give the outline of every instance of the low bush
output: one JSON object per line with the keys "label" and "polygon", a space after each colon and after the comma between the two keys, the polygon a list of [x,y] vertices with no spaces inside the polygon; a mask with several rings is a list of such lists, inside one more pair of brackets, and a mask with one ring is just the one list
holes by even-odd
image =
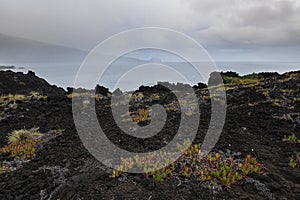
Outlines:
{"label": "low bush", "polygon": [[10,133],[7,137],[8,139],[8,143],[11,144],[22,142],[33,141],[37,139],[42,136],[40,132],[39,133],[39,128],[30,128],[32,129],[27,129],[15,130]]}
{"label": "low bush", "polygon": [[293,134],[287,137],[286,135],[283,140],[284,141],[286,141],[292,143],[296,143],[300,144],[300,138],[299,140],[295,134]]}
{"label": "low bush", "polygon": [[[297,152],[295,156],[291,157],[289,161],[289,166],[294,169],[297,167],[300,167],[300,152]],[[286,135],[283,140],[284,141],[294,144],[300,144],[300,138],[299,140],[295,134],[293,134],[287,137]]]}
{"label": "low bush", "polygon": [[27,102],[34,99],[39,100],[43,99],[46,100],[47,98],[47,96],[46,95],[42,95],[35,91],[31,91],[29,96],[28,96],[21,94],[17,94],[11,95],[13,94],[5,95],[0,96],[0,107],[5,107],[9,106],[11,108],[16,109],[17,107],[17,102]]}
{"label": "low bush", "polygon": [[[120,176],[123,172],[135,167],[145,171],[145,177],[151,177],[158,182],[163,183],[166,178],[182,176],[187,179],[196,178],[200,183],[207,182],[212,185],[220,184],[229,189],[234,184],[239,182],[246,177],[253,173],[258,174],[264,174],[264,168],[262,164],[258,163],[257,159],[248,154],[243,160],[235,160],[231,157],[220,153],[211,153],[206,156],[201,152],[199,144],[190,145],[190,141],[185,141],[183,145],[177,144],[179,151],[176,153],[172,153],[162,152],[161,154],[155,153],[150,153],[146,156],[141,157],[137,156],[130,158],[121,159],[121,163],[118,169],[113,171],[112,176],[113,178]],[[170,158],[182,154],[176,162],[172,162],[169,166],[163,166],[163,164],[168,162]],[[182,151],[188,147],[186,151]]]}
{"label": "low bush", "polygon": [[151,120],[150,115],[150,109],[148,108],[144,109],[139,109],[136,114],[137,115],[132,116],[132,121],[136,124],[138,124],[142,122],[149,122]]}
{"label": "low bush", "polygon": [[0,163],[0,175],[4,173],[6,173],[10,172],[10,169],[4,165]]}
{"label": "low bush", "polygon": [[35,157],[35,147],[36,141],[24,141],[22,142],[18,142],[10,144],[0,149],[0,154],[3,153],[9,153],[11,157],[16,158],[30,159]]}
{"label": "low bush", "polygon": [[38,130],[38,128],[33,128],[28,130],[26,129],[16,130],[11,132],[8,136],[8,145],[7,145],[2,148],[0,148],[0,154],[3,153],[7,153],[12,157],[17,158],[30,159],[34,157],[35,155],[35,146],[38,141],[40,141],[41,134]]}
{"label": "low bush", "polygon": [[297,154],[296,152],[295,158],[290,158],[290,163],[289,164],[293,169],[297,167],[297,166],[300,167],[300,152],[298,152]]}

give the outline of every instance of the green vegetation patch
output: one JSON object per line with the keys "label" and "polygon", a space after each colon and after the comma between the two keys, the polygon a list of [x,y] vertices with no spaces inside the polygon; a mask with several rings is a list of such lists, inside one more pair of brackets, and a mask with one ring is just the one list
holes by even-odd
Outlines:
{"label": "green vegetation patch", "polygon": [[47,96],[46,95],[42,95],[39,93],[35,91],[31,91],[30,94],[30,95],[15,94],[13,96],[12,94],[6,95],[1,95],[0,98],[0,107],[9,107],[15,109],[17,108],[17,103],[20,102],[28,102],[31,100],[39,100],[43,99],[46,100],[47,98]]}
{"label": "green vegetation patch", "polygon": [[[205,155],[201,152],[199,144],[193,144],[192,146],[190,141],[185,141],[183,145],[177,144],[179,152],[175,153],[161,152],[160,154],[156,153],[150,153],[146,156],[138,156],[126,158],[122,158],[118,169],[112,172],[112,177],[115,178],[120,176],[125,171],[135,168],[145,171],[145,176],[148,178],[152,178],[159,183],[163,183],[168,178],[184,176],[185,179],[196,178],[200,184],[205,182],[213,186],[216,185],[221,185],[225,188],[230,188],[235,184],[239,183],[246,177],[253,173],[262,175],[264,172],[264,168],[262,164],[258,163],[257,159],[248,154],[244,159],[238,160],[220,153],[212,153]],[[169,160],[177,154],[182,156],[175,162],[171,162],[169,166],[164,166],[164,163],[170,163]],[[183,150],[188,147],[186,151]]]}
{"label": "green vegetation patch", "polygon": [[38,130],[38,128],[33,128],[28,130],[26,129],[16,130],[11,132],[8,136],[8,145],[7,145],[2,148],[0,148],[0,154],[4,153],[8,153],[11,157],[16,158],[30,159],[35,157],[35,147],[36,143],[40,141],[41,134]]}
{"label": "green vegetation patch", "polygon": [[260,81],[259,80],[257,76],[245,76],[243,77],[223,77],[225,84],[225,86],[229,88],[231,86],[238,86],[249,87],[253,87],[259,84]]}
{"label": "green vegetation patch", "polygon": [[0,175],[4,173],[9,173],[10,171],[10,169],[6,166],[4,164],[0,163]]}
{"label": "green vegetation patch", "polygon": [[[300,167],[300,152],[298,152],[294,155],[296,156],[291,157],[289,161],[289,166],[294,169],[297,167]],[[286,135],[283,140],[283,141],[288,142],[294,144],[298,144],[299,146],[300,142],[300,138],[299,140],[295,134],[293,134],[287,137]]]}

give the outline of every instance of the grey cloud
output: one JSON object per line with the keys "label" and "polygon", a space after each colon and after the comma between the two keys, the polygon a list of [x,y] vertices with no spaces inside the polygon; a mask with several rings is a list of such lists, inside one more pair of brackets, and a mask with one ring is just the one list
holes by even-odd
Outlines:
{"label": "grey cloud", "polygon": [[175,28],[176,26],[185,27],[189,22],[187,19],[189,7],[185,8],[184,4],[180,0],[164,1],[157,0],[149,1],[130,0],[92,1],[80,0],[50,1],[39,1],[29,0],[25,1],[3,0],[0,4],[0,16],[1,32],[4,34],[28,38],[42,41],[50,43],[54,43],[79,48],[90,48],[111,35],[128,29],[146,26],[161,26],[171,28]]}
{"label": "grey cloud", "polygon": [[[247,44],[270,45],[282,45],[300,43],[300,12],[300,8],[296,1],[283,1],[272,0],[268,1],[231,1],[235,4],[222,4],[221,2],[222,7],[216,7],[213,12],[215,20],[210,23],[212,24],[208,29],[197,32],[196,34],[199,39],[206,43],[216,43],[229,42],[235,44]],[[199,9],[199,13],[203,13],[203,9],[200,3],[196,3],[201,7],[194,7],[194,9]],[[209,11],[204,13],[209,14]]]}
{"label": "grey cloud", "polygon": [[[209,49],[220,48],[220,51],[228,52],[241,51],[238,49],[247,49],[254,50],[262,47],[268,52],[274,46],[279,47],[284,46],[286,51],[287,46],[300,46],[300,4],[298,0],[272,0],[266,1],[254,0],[163,0],[142,1],[138,0],[93,0],[89,1],[83,0],[45,0],[41,1],[29,0],[25,1],[9,0],[0,0],[0,33],[27,38],[49,43],[89,50],[108,37],[121,31],[138,27],[153,26],[169,28],[181,31],[193,37]],[[268,51],[266,47],[270,47]]]}

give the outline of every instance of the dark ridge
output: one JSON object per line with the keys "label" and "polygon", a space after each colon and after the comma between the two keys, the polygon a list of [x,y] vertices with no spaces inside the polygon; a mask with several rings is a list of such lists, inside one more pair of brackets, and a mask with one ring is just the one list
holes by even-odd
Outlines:
{"label": "dark ridge", "polygon": [[42,94],[49,95],[61,95],[65,93],[64,89],[58,87],[54,85],[51,85],[45,80],[36,76],[34,72],[30,71],[26,74],[24,74],[21,72],[14,72],[9,70],[7,71],[0,71],[0,94],[28,94],[32,91],[36,91]]}

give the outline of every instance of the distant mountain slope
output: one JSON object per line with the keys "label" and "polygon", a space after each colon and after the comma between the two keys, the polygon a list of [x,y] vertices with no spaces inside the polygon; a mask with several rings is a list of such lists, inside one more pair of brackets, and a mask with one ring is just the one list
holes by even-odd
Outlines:
{"label": "distant mountain slope", "polygon": [[57,62],[74,61],[78,61],[82,60],[86,56],[88,52],[87,52],[73,48],[57,45],[50,44],[33,40],[22,38],[1,34],[0,35],[0,63],[11,62]]}

